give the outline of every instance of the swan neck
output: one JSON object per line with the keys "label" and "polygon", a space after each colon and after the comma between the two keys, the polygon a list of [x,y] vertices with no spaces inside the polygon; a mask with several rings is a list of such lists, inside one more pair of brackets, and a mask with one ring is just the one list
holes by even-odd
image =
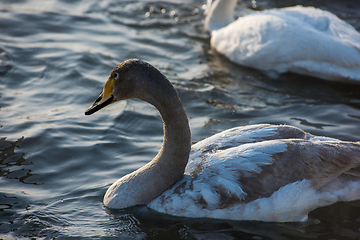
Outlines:
{"label": "swan neck", "polygon": [[161,78],[159,82],[153,82],[145,86],[143,94],[139,98],[155,106],[159,111],[163,121],[164,127],[164,138],[162,146],[159,152],[153,160],[141,168],[123,177],[113,184],[107,191],[103,201],[105,206],[112,208],[124,208],[139,205],[145,205],[149,203],[170,187],[176,182],[182,178],[189,157],[191,146],[191,136],[187,116],[176,91],[165,77],[158,75]]}
{"label": "swan neck", "polygon": [[204,26],[205,30],[211,32],[222,28],[234,21],[234,10],[236,6],[237,2],[237,0],[216,0],[211,6],[208,14],[205,19]]}
{"label": "swan neck", "polygon": [[172,89],[165,94],[168,96],[161,99],[157,99],[150,104],[154,105],[157,108],[163,121],[164,137],[162,147],[160,151],[154,160],[155,160],[165,166],[166,165],[169,170],[173,171],[173,175],[182,176],[188,160],[191,146],[191,135],[187,116],[175,89]]}
{"label": "swan neck", "polygon": [[142,179],[153,184],[143,191],[143,193],[147,199],[143,204],[147,204],[182,178],[187,164],[191,148],[191,135],[187,116],[180,99],[175,89],[170,84],[166,89],[162,89],[150,98],[143,100],[147,101],[156,107],[160,114],[163,121],[164,137],[161,149],[154,159],[142,168],[138,170],[143,172],[147,179]]}

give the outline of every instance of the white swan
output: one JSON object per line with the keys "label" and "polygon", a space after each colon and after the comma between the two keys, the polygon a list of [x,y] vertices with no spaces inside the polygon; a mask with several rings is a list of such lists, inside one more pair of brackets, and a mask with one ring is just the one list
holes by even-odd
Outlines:
{"label": "white swan", "polygon": [[204,24],[205,30],[211,32],[211,46],[235,63],[254,68],[276,75],[287,72],[309,75],[328,80],[360,83],[360,34],[350,25],[340,19],[335,15],[327,11],[310,7],[299,6],[253,12],[234,21],[234,9],[238,0],[216,0],[211,6]]}
{"label": "white swan", "polygon": [[132,98],[138,98],[148,102],[158,108],[164,123],[164,141],[161,149],[155,158],[143,167],[121,178],[111,185],[105,195],[103,202],[107,208],[124,208],[136,205],[146,205],[155,210],[172,215],[197,218],[202,217],[241,220],[284,221],[301,221],[307,218],[308,212],[318,207],[328,205],[338,201],[348,201],[360,199],[360,142],[344,142],[330,138],[314,136],[294,127],[289,126],[264,124],[233,128],[210,137],[191,146],[188,119],[177,93],[167,78],[151,65],[140,60],[132,59],[120,64],[112,71],[100,95],[93,105],[86,110],[85,114],[89,115],[116,101]]}

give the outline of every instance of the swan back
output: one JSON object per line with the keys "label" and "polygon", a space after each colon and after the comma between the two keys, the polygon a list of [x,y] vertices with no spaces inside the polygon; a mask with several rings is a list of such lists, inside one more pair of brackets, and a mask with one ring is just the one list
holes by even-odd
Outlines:
{"label": "swan back", "polygon": [[336,16],[329,12],[311,7],[296,6],[287,8],[277,9],[272,9],[254,13],[241,18],[218,30],[211,31],[211,45],[219,52],[223,54],[234,62],[242,65],[280,74],[288,71],[317,77],[329,80],[351,81],[360,79],[360,33],[356,31],[353,27],[341,20]]}

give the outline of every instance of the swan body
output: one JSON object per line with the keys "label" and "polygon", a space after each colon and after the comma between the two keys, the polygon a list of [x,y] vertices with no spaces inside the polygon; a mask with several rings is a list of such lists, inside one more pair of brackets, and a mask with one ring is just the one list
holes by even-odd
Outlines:
{"label": "swan body", "polygon": [[330,12],[312,7],[298,6],[260,11],[255,11],[234,21],[234,9],[236,5],[236,0],[217,0],[213,3],[205,20],[205,29],[211,33],[211,46],[237,64],[262,70],[271,74],[276,75],[286,72],[290,72],[318,77],[326,80],[352,82],[358,83],[360,79],[360,34],[351,26]]}
{"label": "swan body", "polygon": [[164,123],[164,139],[162,147],[156,157],[143,167],[121,178],[111,185],[105,194],[103,202],[107,208],[124,208],[137,205],[145,205],[157,211],[172,215],[197,218],[202,217],[239,220],[252,220],[285,222],[292,221],[304,221],[311,210],[340,201],[348,201],[360,199],[360,142],[346,142],[331,138],[314,136],[295,127],[283,125],[260,124],[233,128],[214,135],[191,146],[190,141],[190,132],[187,117],[181,102],[175,90],[165,76],[149,64],[137,59],[131,59],[120,64],[111,73],[100,96],[85,113],[89,115],[116,101],[132,98],[139,98],[154,105],[159,111]]}

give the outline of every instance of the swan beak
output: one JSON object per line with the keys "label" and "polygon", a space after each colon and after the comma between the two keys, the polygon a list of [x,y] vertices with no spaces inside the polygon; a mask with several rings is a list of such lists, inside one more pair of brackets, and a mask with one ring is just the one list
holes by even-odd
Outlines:
{"label": "swan beak", "polygon": [[105,85],[101,93],[94,103],[85,111],[85,115],[90,115],[94,113],[108,105],[115,102],[116,100],[113,95],[112,91],[112,87],[114,79],[113,77],[109,77],[105,84]]}

